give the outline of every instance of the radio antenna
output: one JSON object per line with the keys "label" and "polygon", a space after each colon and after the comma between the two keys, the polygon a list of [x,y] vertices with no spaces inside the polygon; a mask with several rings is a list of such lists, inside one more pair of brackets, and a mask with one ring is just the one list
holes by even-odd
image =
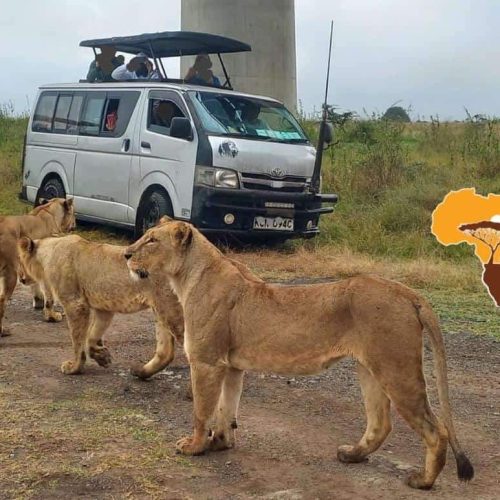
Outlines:
{"label": "radio antenna", "polygon": [[333,39],[333,19],[331,23],[329,50],[327,70],[326,80],[325,97],[322,109],[322,119],[320,124],[319,137],[316,154],[316,158],[314,166],[314,169],[311,181],[311,191],[316,194],[320,192],[320,188],[321,170],[324,146],[326,134],[328,114],[328,97],[329,85]]}

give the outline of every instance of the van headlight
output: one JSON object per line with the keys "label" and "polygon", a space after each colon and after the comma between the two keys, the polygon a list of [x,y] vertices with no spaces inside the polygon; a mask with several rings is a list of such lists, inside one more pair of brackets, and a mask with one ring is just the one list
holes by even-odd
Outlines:
{"label": "van headlight", "polygon": [[239,180],[237,172],[229,169],[218,168],[197,166],[196,171],[195,183],[199,185],[204,185],[212,187],[238,189],[239,187]]}

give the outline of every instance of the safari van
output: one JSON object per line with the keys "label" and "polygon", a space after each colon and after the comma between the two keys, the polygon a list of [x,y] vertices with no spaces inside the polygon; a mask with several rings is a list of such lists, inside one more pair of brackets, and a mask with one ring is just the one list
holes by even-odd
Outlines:
{"label": "safari van", "polygon": [[[205,233],[232,233],[236,235],[287,238],[294,236],[310,237],[317,234],[320,215],[334,210],[323,203],[335,203],[337,195],[323,195],[310,191],[316,151],[295,117],[279,102],[268,97],[244,94],[231,89],[228,74],[223,88],[169,79],[117,81],[94,83],[83,81],[74,84],[46,85],[40,87],[28,126],[24,152],[22,198],[34,204],[42,197],[74,197],[77,219],[133,229],[139,236],[163,215],[191,222]],[[84,46],[101,47],[112,44],[118,51],[136,54],[143,51],[155,60],[156,67],[162,71],[161,58],[179,54],[179,46],[186,42],[186,32],[170,32],[81,42]],[[190,43],[181,54],[236,52],[250,48],[235,40],[207,34],[191,33]]]}

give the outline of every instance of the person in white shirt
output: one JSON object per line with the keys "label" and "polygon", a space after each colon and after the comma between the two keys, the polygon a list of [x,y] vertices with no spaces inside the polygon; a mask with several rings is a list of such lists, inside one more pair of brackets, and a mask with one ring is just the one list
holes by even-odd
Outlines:
{"label": "person in white shirt", "polygon": [[145,53],[140,53],[130,60],[128,64],[123,64],[112,71],[111,76],[114,80],[120,81],[140,79],[156,80],[160,79],[160,75],[158,74],[157,70],[153,70],[153,66]]}

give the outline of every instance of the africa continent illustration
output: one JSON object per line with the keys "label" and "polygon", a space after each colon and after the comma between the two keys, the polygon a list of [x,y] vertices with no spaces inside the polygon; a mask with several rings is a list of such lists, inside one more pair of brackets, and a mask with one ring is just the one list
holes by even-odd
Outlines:
{"label": "africa continent illustration", "polygon": [[451,191],[435,209],[432,216],[432,232],[439,242],[446,246],[455,244],[466,243],[475,247],[475,254],[480,260],[483,266],[483,281],[496,305],[500,307],[500,195],[492,194],[485,196],[478,195],[474,188],[467,188],[457,191]]}

